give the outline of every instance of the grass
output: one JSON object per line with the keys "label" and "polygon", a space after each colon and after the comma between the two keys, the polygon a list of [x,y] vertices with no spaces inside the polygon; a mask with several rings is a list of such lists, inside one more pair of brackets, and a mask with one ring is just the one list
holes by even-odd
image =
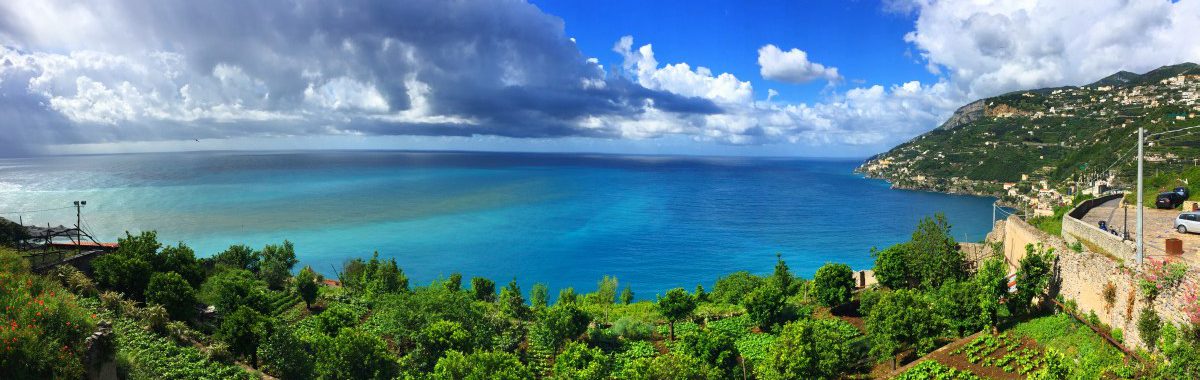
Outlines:
{"label": "grass", "polygon": [[1020,323],[1007,330],[1014,334],[1031,338],[1044,347],[1050,347],[1060,351],[1065,355],[1071,368],[1072,379],[1100,379],[1104,373],[1115,369],[1124,365],[1124,358],[1122,353],[1088,328],[1063,312],[1051,315],[1038,317]]}

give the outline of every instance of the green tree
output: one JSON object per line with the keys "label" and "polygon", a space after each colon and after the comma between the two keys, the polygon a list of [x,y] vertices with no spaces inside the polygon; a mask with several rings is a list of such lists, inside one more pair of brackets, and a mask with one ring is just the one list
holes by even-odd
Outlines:
{"label": "green tree", "polygon": [[501,311],[510,317],[518,319],[525,319],[529,314],[529,309],[525,302],[520,287],[514,278],[506,287],[501,289],[499,300]]}
{"label": "green tree", "polygon": [[880,284],[891,289],[912,288],[917,286],[920,282],[916,275],[912,262],[911,245],[906,242],[891,246],[881,251],[872,249],[872,254],[875,258],[874,273],[877,280]]}
{"label": "green tree", "polygon": [[311,307],[311,304],[315,301],[318,294],[318,286],[316,282],[316,274],[310,266],[305,266],[300,271],[295,278],[296,293],[305,301],[306,308]]}
{"label": "green tree", "polygon": [[154,273],[151,277],[146,292],[146,299],[148,303],[162,305],[173,320],[188,320],[195,314],[196,296],[194,289],[182,276],[174,272]]}
{"label": "green tree", "polygon": [[940,321],[919,292],[905,289],[885,293],[872,309],[866,323],[870,344],[871,354],[879,360],[892,359],[895,367],[895,355],[908,347],[915,348],[918,355],[924,355],[934,348],[938,334],[943,328]]}
{"label": "green tree", "polygon": [[199,286],[204,279],[204,272],[196,258],[193,250],[181,242],[174,246],[166,246],[161,249],[157,256],[156,262],[153,266],[156,272],[176,272],[189,282],[193,287]]}
{"label": "green tree", "polygon": [[156,231],[143,231],[135,236],[126,231],[126,236],[123,238],[118,238],[118,248],[114,255],[140,259],[150,264],[155,264],[155,257],[161,245],[157,240],[157,235]]}
{"label": "green tree", "polygon": [[578,297],[573,287],[568,287],[566,288],[560,289],[556,304],[574,304],[578,302]]}
{"label": "green tree", "polygon": [[675,288],[666,292],[664,296],[657,299],[656,308],[663,317],[667,319],[669,325],[670,339],[674,342],[674,328],[675,322],[689,318],[697,306],[694,297],[690,295],[682,288]]}
{"label": "green tree", "polygon": [[928,293],[931,305],[938,316],[943,321],[948,333],[961,337],[980,330],[987,325],[982,308],[980,290],[973,282],[964,282],[951,281],[944,283],[938,288]]}
{"label": "green tree", "polygon": [[548,305],[548,298],[549,290],[545,283],[535,283],[531,289],[530,302],[533,308],[540,310],[546,308]]}
{"label": "green tree", "polygon": [[201,300],[215,307],[219,313],[231,313],[241,306],[246,306],[263,313],[269,312],[270,307],[266,294],[267,290],[265,283],[257,281],[252,273],[244,270],[231,269],[216,274],[208,278],[201,287],[200,296]]}
{"label": "green tree", "polygon": [[515,355],[504,352],[476,352],[466,355],[456,351],[450,351],[437,362],[433,375],[433,379],[444,380],[524,380],[533,378],[533,374]]}
{"label": "green tree", "polygon": [[850,300],[850,296],[854,286],[853,271],[847,264],[841,264],[827,263],[818,269],[815,274],[813,284],[817,294],[817,300],[823,305],[829,307],[840,305]]}
{"label": "green tree", "polygon": [[462,274],[455,272],[450,275],[446,283],[447,290],[455,291],[460,291],[462,284]]}
{"label": "green tree", "polygon": [[626,285],[621,294],[621,304],[628,305],[632,303],[634,298],[634,294],[630,287]]}
{"label": "green tree", "polygon": [[738,359],[740,355],[733,338],[721,332],[705,329],[682,336],[677,347],[680,354],[696,358],[721,373],[721,378],[736,378],[741,376],[735,376],[735,370],[740,373]]}
{"label": "green tree", "polygon": [[709,295],[701,284],[697,284],[694,293],[697,302],[708,302],[710,298],[709,299]]}
{"label": "green tree", "polygon": [[1006,278],[1007,266],[1002,260],[994,258],[985,261],[975,275],[973,281],[978,292],[978,302],[981,322],[995,331],[999,324],[1000,309],[1005,306],[1000,302],[1007,293],[1008,287]]}
{"label": "green tree", "polygon": [[389,259],[385,261],[379,259],[378,252],[375,252],[371,260],[367,262],[366,267],[359,282],[364,286],[367,293],[371,295],[375,295],[408,291],[409,286],[409,282],[407,277],[399,267],[394,258]]}
{"label": "green tree", "polygon": [[793,290],[792,286],[794,282],[794,277],[791,273],[789,268],[784,260],[782,260],[781,254],[777,253],[777,262],[774,268],[774,272],[769,280],[775,285],[786,295],[791,295]]}
{"label": "green tree", "polygon": [[743,298],[742,305],[746,310],[747,314],[751,321],[764,330],[770,330],[773,326],[784,323],[793,317],[794,313],[787,301],[786,297],[774,282],[759,287]]}
{"label": "green tree", "polygon": [[423,371],[431,370],[438,360],[447,352],[452,350],[462,352],[471,350],[471,334],[463,328],[462,324],[452,321],[440,320],[424,327],[421,331],[416,342]]}
{"label": "green tree", "polygon": [[481,277],[474,277],[471,279],[472,291],[476,300],[487,302],[494,302],[496,297],[495,290],[495,283],[489,279]]}
{"label": "green tree", "polygon": [[230,267],[249,271],[256,274],[260,269],[261,253],[243,244],[236,245],[232,245],[224,251],[217,254],[212,257],[213,263]]}
{"label": "green tree", "polygon": [[921,286],[927,289],[936,288],[946,281],[953,280],[961,280],[966,277],[965,262],[965,255],[958,249],[958,245],[950,233],[951,226],[942,213],[937,213],[932,218],[928,217],[921,220],[911,238],[911,252],[915,254],[915,260],[909,264],[915,266],[919,273]]}
{"label": "green tree", "polygon": [[264,325],[270,327],[266,337],[258,348],[258,357],[262,362],[264,371],[282,379],[307,379],[313,377],[314,365],[314,350],[311,344],[298,338],[291,327],[286,325],[279,321]]}
{"label": "green tree", "polygon": [[764,380],[785,379],[833,379],[838,378],[850,370],[858,358],[855,356],[856,349],[852,343],[860,334],[856,328],[841,319],[809,319],[786,324],[779,337],[772,345],[763,364],[756,367],[756,372],[759,378]]}
{"label": "green tree", "polygon": [[759,287],[765,282],[762,278],[745,271],[739,271],[720,278],[715,283],[711,297],[714,301],[731,304],[741,304],[742,298]]}
{"label": "green tree", "polygon": [[215,335],[218,339],[229,345],[230,351],[236,355],[249,359],[252,367],[257,368],[258,362],[257,352],[263,333],[265,319],[262,314],[252,308],[241,306],[234,312],[224,317],[222,322],[218,328]]}
{"label": "green tree", "polygon": [[587,344],[578,342],[567,343],[560,355],[556,356],[553,368],[554,374],[553,379],[587,380],[598,380],[607,379],[610,371],[610,358],[600,348],[590,348]]}
{"label": "green tree", "polygon": [[353,328],[345,328],[330,341],[329,346],[319,350],[316,365],[316,370],[319,378],[340,379],[393,379],[399,375],[399,366],[395,357],[390,354],[384,341],[375,335]]}
{"label": "green tree", "polygon": [[143,298],[146,286],[153,271],[149,263],[143,259],[120,254],[115,253],[99,257],[92,261],[92,267],[96,281],[102,286],[125,294],[129,297],[137,299]]}
{"label": "green tree", "polygon": [[1006,304],[1012,314],[1017,315],[1028,313],[1032,306],[1033,299],[1043,294],[1049,283],[1054,257],[1054,248],[1045,249],[1040,244],[1036,247],[1032,244],[1026,244],[1026,256],[1019,261],[1019,268],[1016,275],[1017,291],[1008,299]]}
{"label": "green tree", "polygon": [[271,289],[282,289],[286,280],[290,277],[292,268],[298,261],[296,258],[293,244],[289,241],[285,240],[281,245],[271,244],[265,246],[262,251],[261,268],[258,274],[267,284]]}
{"label": "green tree", "polygon": [[539,319],[531,332],[534,336],[543,346],[557,349],[563,345],[566,341],[577,338],[585,332],[590,321],[590,316],[574,304],[557,304],[548,309]]}

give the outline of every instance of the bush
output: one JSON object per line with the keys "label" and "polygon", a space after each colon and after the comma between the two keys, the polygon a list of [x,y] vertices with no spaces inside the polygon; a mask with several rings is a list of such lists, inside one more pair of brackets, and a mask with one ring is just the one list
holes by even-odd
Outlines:
{"label": "bush", "polygon": [[566,345],[562,352],[556,356],[553,370],[555,379],[590,380],[598,380],[607,379],[611,369],[609,364],[611,360],[600,348],[591,348],[585,343],[573,342]]}
{"label": "bush", "polygon": [[495,283],[491,280],[480,277],[474,277],[471,279],[472,291],[476,300],[487,302],[494,302],[496,297],[495,290]]}
{"label": "bush", "polygon": [[654,326],[647,322],[629,317],[622,317],[613,324],[612,329],[613,333],[627,340],[642,340],[650,338],[654,330]]}
{"label": "bush", "polygon": [[504,352],[476,352],[466,355],[456,351],[451,351],[437,362],[433,375],[433,379],[446,380],[480,380],[484,379],[503,380],[524,380],[533,378],[533,373],[512,354]]}
{"label": "bush", "polygon": [[881,361],[894,358],[895,354],[909,347],[914,348],[918,355],[924,355],[934,348],[939,332],[943,331],[943,326],[921,294],[911,290],[902,289],[885,294],[872,309],[866,323],[872,355]]}
{"label": "bush", "polygon": [[531,332],[542,346],[558,349],[567,341],[578,337],[585,332],[590,321],[589,316],[573,304],[559,304],[550,308],[541,316]]}
{"label": "bush", "polygon": [[316,362],[316,370],[319,378],[348,379],[394,379],[399,373],[399,367],[397,361],[390,353],[385,342],[376,336],[360,330],[351,328],[347,328],[339,332],[336,337],[329,341],[329,346],[320,348]]}
{"label": "bush", "polygon": [[817,295],[817,299],[822,305],[830,307],[837,306],[849,301],[852,290],[855,284],[853,277],[853,271],[847,264],[839,264],[827,263],[818,269],[815,274],[813,282]]}
{"label": "bush", "polygon": [[1146,347],[1153,351],[1157,344],[1162,325],[1161,319],[1153,307],[1149,305],[1142,310],[1142,311],[1137,323],[1137,328],[1141,338]]}
{"label": "bush", "polygon": [[773,326],[784,323],[792,318],[795,313],[787,302],[783,293],[775,284],[767,284],[754,290],[743,299],[743,305],[752,322],[764,330],[770,330]]}
{"label": "bush", "polygon": [[297,293],[305,303],[306,307],[311,307],[311,305],[316,299],[319,290],[316,281],[316,275],[310,266],[305,266],[295,278],[295,284]]}
{"label": "bush", "polygon": [[742,298],[763,284],[764,280],[745,271],[741,271],[719,278],[716,282],[710,295],[711,299],[716,302],[732,304],[741,304]]}
{"label": "bush", "polygon": [[734,378],[734,371],[738,366],[738,360],[740,356],[733,338],[725,334],[709,330],[701,330],[683,336],[677,347],[680,354],[698,359],[715,370],[721,372],[723,378]]}
{"label": "bush", "polygon": [[282,289],[286,280],[290,277],[292,268],[298,261],[295,254],[293,244],[289,241],[285,240],[282,244],[278,245],[271,244],[264,247],[261,253],[261,267],[258,274],[267,284],[271,289]]}
{"label": "bush", "polygon": [[147,303],[162,305],[171,318],[177,320],[186,320],[191,318],[195,313],[196,298],[195,291],[183,277],[173,271],[165,273],[156,273],[151,276],[146,292]]}
{"label": "bush", "polygon": [[[84,339],[94,331],[95,325],[94,317],[76,303],[76,297],[64,290],[57,282],[25,272],[0,271],[0,320],[3,324],[0,333],[0,378],[83,378],[85,363],[82,358],[85,352]],[[0,256],[7,257],[16,256],[10,251],[0,247]]]}
{"label": "bush", "polygon": [[213,256],[212,260],[215,264],[227,266],[232,268],[245,270],[256,274],[260,269],[260,264],[262,257],[261,253],[243,244],[231,245],[228,249]]}
{"label": "bush", "polygon": [[257,367],[257,353],[259,344],[263,336],[263,326],[265,319],[257,310],[241,305],[236,311],[226,316],[215,333],[216,338],[226,343],[233,354],[249,359],[251,366]]}
{"label": "bush", "polygon": [[314,348],[308,343],[298,338],[290,327],[282,324],[272,324],[269,333],[258,348],[258,356],[262,361],[264,371],[282,379],[305,379],[313,377],[314,365]]}
{"label": "bush", "polygon": [[858,358],[853,340],[861,334],[855,327],[839,319],[816,319],[799,321],[785,325],[781,334],[771,347],[766,360],[755,369],[760,379],[832,379],[837,378],[848,371]]}

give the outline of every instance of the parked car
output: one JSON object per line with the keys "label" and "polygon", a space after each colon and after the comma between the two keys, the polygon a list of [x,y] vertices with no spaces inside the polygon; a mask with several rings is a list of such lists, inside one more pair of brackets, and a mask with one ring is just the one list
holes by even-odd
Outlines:
{"label": "parked car", "polygon": [[1186,212],[1180,214],[1174,222],[1175,228],[1179,233],[1188,233],[1189,231],[1200,232],[1200,212]]}
{"label": "parked car", "polygon": [[1158,194],[1155,204],[1158,209],[1172,209],[1177,207],[1187,199],[1186,193],[1186,189],[1184,189],[1184,193],[1176,192],[1167,192]]}
{"label": "parked car", "polygon": [[1189,198],[1189,192],[1187,188],[1188,187],[1176,187],[1173,191],[1173,192],[1180,194],[1185,200]]}

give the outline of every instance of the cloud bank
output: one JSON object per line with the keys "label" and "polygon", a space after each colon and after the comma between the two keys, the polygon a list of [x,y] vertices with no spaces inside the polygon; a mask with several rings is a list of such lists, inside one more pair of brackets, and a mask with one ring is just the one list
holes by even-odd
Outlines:
{"label": "cloud bank", "polygon": [[[793,144],[880,151],[938,125],[957,107],[977,98],[1019,89],[1089,82],[1119,70],[1143,71],[1167,64],[1200,60],[1200,7],[1197,0],[1091,1],[1085,5],[1054,1],[986,1],[966,3],[925,0],[888,2],[887,8],[915,18],[913,31],[904,36],[918,63],[936,75],[936,81],[868,85],[830,92],[820,102],[780,103],[776,89],[755,89],[751,80],[685,62],[659,63],[651,44],[635,45],[633,35],[618,40],[613,49],[622,63],[610,69],[581,53],[559,19],[521,0],[438,1],[434,0],[330,2],[311,0],[268,0],[252,2],[167,0],[145,3],[111,0],[81,2],[49,0],[0,3],[0,146],[9,154],[36,153],[42,145],[282,136],[379,135],[428,136],[496,136],[541,139],[565,138],[644,139],[685,137],[708,144]],[[784,82],[843,81],[837,68],[814,62],[799,47],[785,51],[766,40],[757,54],[763,79]]]}

